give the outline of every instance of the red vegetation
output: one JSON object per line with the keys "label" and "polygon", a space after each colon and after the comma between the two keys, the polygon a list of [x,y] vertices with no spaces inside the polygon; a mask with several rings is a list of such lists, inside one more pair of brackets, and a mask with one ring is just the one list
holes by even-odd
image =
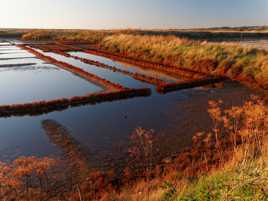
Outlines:
{"label": "red vegetation", "polygon": [[157,71],[163,72],[171,76],[188,78],[192,79],[193,78],[202,78],[208,75],[209,74],[184,68],[179,68],[175,66],[169,66],[158,63],[146,61],[139,60],[128,57],[128,55],[124,54],[116,54],[116,55],[109,52],[98,49],[95,45],[93,49],[91,45],[87,45],[87,48],[82,48],[78,47],[78,44],[69,42],[71,43],[57,42],[59,43],[53,43],[48,45],[44,44],[38,45],[34,45],[38,48],[44,51],[59,52],[75,51],[79,51],[91,54],[93,54],[106,57],[111,59],[128,63],[133,64],[146,69],[159,70]]}
{"label": "red vegetation", "polygon": [[[71,57],[75,59],[79,60],[85,63],[110,70],[114,72],[118,72],[128,76],[132,77],[137,80],[152,84],[157,86],[157,91],[160,93],[166,93],[177,90],[182,89],[191,88],[205,85],[212,84],[224,81],[227,78],[221,77],[209,76],[209,77],[201,73],[194,72],[190,70],[186,69],[178,69],[177,67],[174,72],[174,67],[163,66],[163,65],[150,62],[140,61],[135,60],[124,57],[113,55],[109,53],[98,50],[86,50],[82,48],[76,47],[59,43],[54,45],[36,45],[34,46],[45,51],[50,51],[67,57]],[[125,61],[132,64],[140,66],[142,68],[148,68],[165,73],[171,75],[175,77],[182,77],[188,81],[179,81],[175,83],[169,83],[157,78],[140,74],[141,73],[133,73],[126,70],[119,69],[113,66],[112,66],[88,59],[83,58],[76,56],[72,56],[64,51],[79,51],[87,53],[91,53],[97,55],[103,56],[121,61]]]}
{"label": "red vegetation", "polygon": [[44,44],[41,44],[43,45],[37,44],[25,44],[25,45],[40,49],[45,52],[61,51],[62,52],[73,51],[77,51],[80,49],[78,48],[77,48],[65,45],[59,45],[55,43],[48,43]]}
{"label": "red vegetation", "polygon": [[133,97],[146,96],[150,96],[151,92],[150,89],[123,89],[118,91],[104,92],[94,93],[83,96],[77,96],[69,98],[64,98],[53,100],[45,101],[41,101],[29,103],[22,104],[4,105],[0,106],[0,116],[3,117],[15,116],[32,115],[38,115],[54,111],[58,111],[66,109],[71,106],[77,106],[89,104],[95,104],[103,102],[112,101],[131,98]]}
{"label": "red vegetation", "polygon": [[[180,81],[173,83],[169,83],[162,81],[156,81],[150,80],[150,78],[145,80],[146,82],[151,83],[157,85],[157,91],[160,93],[166,93],[177,90],[197,87],[216,83],[221,82],[226,80],[228,78],[217,76],[209,76],[202,73],[197,72],[186,69],[179,68],[175,67],[171,67],[160,64],[158,64],[151,62],[140,61],[127,58],[127,57],[116,56],[102,51],[90,50],[83,50],[84,52],[101,56],[104,56],[113,59],[126,62],[143,67],[153,69],[173,76],[180,77],[184,78],[187,81]],[[140,77],[135,75],[134,78],[137,79]],[[112,71],[115,68],[111,67],[110,67]],[[96,62],[95,65],[96,65],[100,62]],[[106,64],[101,64],[104,65]]]}
{"label": "red vegetation", "polygon": [[182,89],[192,88],[201,86],[213,84],[225,81],[228,78],[220,77],[208,77],[210,78],[197,79],[190,81],[184,81],[173,83],[168,83],[163,85],[159,85],[157,88],[157,91],[161,93],[165,93]]}
{"label": "red vegetation", "polygon": [[110,90],[107,92],[103,92],[93,93],[83,96],[77,96],[69,98],[61,98],[53,100],[45,101],[40,101],[29,103],[22,104],[4,105],[0,106],[0,117],[6,117],[16,115],[16,116],[27,115],[37,115],[57,110],[62,110],[66,109],[71,106],[77,106],[87,104],[94,104],[107,101],[111,101],[125,99],[134,97],[145,96],[149,96],[151,93],[150,89],[129,89],[122,86],[118,84],[113,83],[109,81],[87,72],[81,69],[64,62],[61,62],[51,57],[46,56],[35,50],[25,45],[17,45],[24,49],[37,56],[37,57],[50,63],[52,63],[85,79],[89,81],[97,84],[103,86]]}
{"label": "red vegetation", "polygon": [[86,59],[75,56],[73,56],[69,54],[63,53],[63,55],[66,55],[73,58],[81,61],[88,64],[103,68],[110,70],[114,72],[118,72],[123,74],[134,78],[134,79],[142,81],[148,83],[156,85],[164,85],[165,83],[165,82],[157,78],[151,77],[152,76],[147,76],[142,74],[129,72],[130,71],[120,69],[116,67],[104,64],[100,62],[91,60],[90,59]]}
{"label": "red vegetation", "polygon": [[118,55],[112,54],[108,52],[102,50],[96,49],[97,50],[90,49],[92,50],[84,50],[84,52],[97,55],[107,57],[116,60],[129,63],[132,64],[145,68],[150,69],[157,70],[161,72],[163,72],[172,76],[188,78],[190,79],[197,78],[202,78],[207,76],[208,74],[183,68],[179,68],[174,66],[169,66],[158,63],[146,61],[136,60],[138,59],[129,58],[128,55],[122,55],[124,54]]}
{"label": "red vegetation", "polygon": [[88,64],[95,65],[95,66],[111,70],[112,71],[121,73],[128,76],[132,77],[137,80],[152,84],[157,86],[157,91],[160,93],[167,93],[173,91],[201,86],[218,83],[226,80],[226,78],[222,77],[212,77],[197,79],[185,81],[178,81],[174,83],[169,83],[159,79],[152,77],[144,75],[138,73],[134,73],[111,66],[104,64],[100,62],[82,58],[65,53],[61,55],[72,57],[73,58],[81,61]]}

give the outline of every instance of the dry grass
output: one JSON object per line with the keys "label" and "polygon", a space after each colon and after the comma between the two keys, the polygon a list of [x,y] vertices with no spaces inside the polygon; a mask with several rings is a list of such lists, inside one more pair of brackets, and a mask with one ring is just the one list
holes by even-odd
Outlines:
{"label": "dry grass", "polygon": [[267,52],[255,49],[229,45],[218,44],[211,44],[204,42],[193,41],[185,39],[181,39],[174,36],[151,36],[129,35],[113,35],[105,38],[100,44],[101,49],[108,51],[115,54],[123,54],[134,59],[138,59],[148,61],[160,63],[168,65],[187,68],[213,74],[226,75],[231,78],[235,79],[239,79],[243,81],[256,82],[260,85],[267,87],[268,81],[268,56]]}

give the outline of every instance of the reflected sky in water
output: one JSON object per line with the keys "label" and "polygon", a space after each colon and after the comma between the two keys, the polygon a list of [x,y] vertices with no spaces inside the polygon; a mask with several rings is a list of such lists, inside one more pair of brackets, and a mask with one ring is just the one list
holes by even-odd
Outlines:
{"label": "reflected sky in water", "polygon": [[124,63],[115,61],[111,59],[100,56],[85,53],[81,52],[72,52],[69,54],[83,58],[89,59],[103,63],[108,65],[113,66],[119,69],[126,70],[133,73],[138,73],[143,74],[149,76],[158,78],[164,81],[170,82],[174,82],[179,80],[178,78],[172,77],[163,73],[159,72],[153,70],[140,68],[134,65]]}

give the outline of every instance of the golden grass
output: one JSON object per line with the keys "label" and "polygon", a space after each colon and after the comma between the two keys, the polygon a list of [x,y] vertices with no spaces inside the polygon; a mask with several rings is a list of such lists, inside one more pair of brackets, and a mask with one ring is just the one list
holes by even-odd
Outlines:
{"label": "golden grass", "polygon": [[100,45],[101,49],[108,51],[115,54],[123,54],[134,59],[138,59],[147,61],[160,63],[168,65],[187,68],[212,74],[225,75],[233,79],[238,79],[242,81],[255,82],[262,86],[267,87],[268,81],[268,56],[267,52],[255,49],[231,45],[217,44],[213,44],[205,42],[193,41],[185,39],[181,39],[174,36],[151,36],[129,35],[120,34],[122,35],[114,35],[104,38]]}

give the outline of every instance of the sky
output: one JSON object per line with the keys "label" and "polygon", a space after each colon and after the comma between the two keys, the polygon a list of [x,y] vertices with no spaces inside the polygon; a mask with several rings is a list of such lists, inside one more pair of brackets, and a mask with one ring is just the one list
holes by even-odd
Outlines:
{"label": "sky", "polygon": [[85,29],[139,28],[187,28],[231,26],[264,25],[268,25],[268,0],[0,0],[1,11],[0,12],[0,28],[62,28]]}

